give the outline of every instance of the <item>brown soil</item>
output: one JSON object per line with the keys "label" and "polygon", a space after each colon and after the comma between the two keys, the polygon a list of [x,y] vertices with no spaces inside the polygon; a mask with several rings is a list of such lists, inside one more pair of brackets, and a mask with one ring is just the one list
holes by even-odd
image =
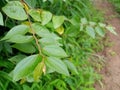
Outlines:
{"label": "brown soil", "polygon": [[111,43],[112,41],[113,43],[114,44],[110,47],[106,47],[105,50],[105,56],[106,56],[108,60],[107,60],[104,68],[101,72],[101,73],[103,76],[103,81],[102,79],[103,87],[102,87],[99,85],[94,86],[96,87],[96,90],[120,90],[120,18],[119,18],[116,16],[117,14],[114,9],[114,8],[111,3],[110,3],[106,0],[94,0],[95,2],[95,4],[98,9],[99,10],[103,11],[105,13],[104,16],[105,14],[105,19],[106,23],[111,25],[115,27],[116,29],[117,34],[118,32],[118,36],[112,35],[114,34],[108,33],[107,35],[109,38]]}

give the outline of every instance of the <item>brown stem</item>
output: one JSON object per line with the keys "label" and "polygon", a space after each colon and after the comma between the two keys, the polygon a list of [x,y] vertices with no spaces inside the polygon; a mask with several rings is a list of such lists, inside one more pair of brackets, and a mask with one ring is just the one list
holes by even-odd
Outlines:
{"label": "brown stem", "polygon": [[[26,7],[25,10],[25,11],[27,15],[29,24],[30,26],[30,28],[32,32],[32,34],[35,40],[36,44],[38,48],[39,54],[43,56],[44,56],[41,51],[41,47],[40,46],[37,38],[35,34],[35,31],[33,30],[31,21],[28,13],[26,9]],[[25,8],[25,4],[27,5],[24,0],[21,0],[21,1],[24,6]]]}

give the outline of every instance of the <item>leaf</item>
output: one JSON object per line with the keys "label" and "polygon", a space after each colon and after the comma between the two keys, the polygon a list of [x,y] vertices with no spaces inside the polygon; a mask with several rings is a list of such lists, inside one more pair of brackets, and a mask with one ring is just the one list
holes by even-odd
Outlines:
{"label": "leaf", "polygon": [[84,26],[84,24],[88,24],[88,22],[86,18],[81,18],[81,22]]}
{"label": "leaf", "polygon": [[4,26],[2,25],[4,25],[3,19],[3,16],[1,12],[0,13],[0,25]]}
{"label": "leaf", "polygon": [[115,35],[117,35],[116,31],[115,33],[115,28],[111,26],[108,26],[105,28]]}
{"label": "leaf", "polygon": [[32,73],[35,68],[37,65],[41,60],[41,56],[37,55],[33,55],[29,56],[20,61],[16,66],[13,71],[13,80],[16,81],[17,81],[25,77],[31,73]]}
{"label": "leaf", "polygon": [[106,26],[106,24],[102,23],[98,23],[100,27],[105,28]]}
{"label": "leaf", "polygon": [[36,21],[41,21],[40,11],[38,10],[31,9],[30,11],[29,9],[29,15]]}
{"label": "leaf", "polygon": [[35,53],[36,52],[36,48],[31,44],[33,43],[19,43],[21,44],[16,44],[12,45],[12,47],[17,49],[25,53]]}
{"label": "leaf", "polygon": [[43,46],[50,45],[55,45],[62,46],[62,44],[61,44],[56,40],[54,38],[50,38],[46,37],[48,38],[43,38],[39,39],[39,44],[40,42]]}
{"label": "leaf", "polygon": [[61,39],[60,37],[53,33],[50,33],[49,30],[40,24],[39,23],[36,23],[32,24],[32,26],[34,30],[39,37],[52,38],[56,40]]}
{"label": "leaf", "polygon": [[91,26],[95,26],[96,24],[96,22],[89,22],[90,27]]}
{"label": "leaf", "polygon": [[23,6],[19,1],[9,1],[2,9],[7,16],[14,19],[19,20],[26,20],[27,18],[26,12],[24,11]]}
{"label": "leaf", "polygon": [[54,57],[48,57],[47,60],[45,60],[46,65],[51,69],[61,74],[63,74],[67,76],[69,76],[69,73],[67,68],[63,61],[58,58]]}
{"label": "leaf", "polygon": [[105,33],[98,25],[97,27],[95,27],[96,32],[102,37],[104,37]]}
{"label": "leaf", "polygon": [[3,44],[4,49],[8,52],[12,54],[13,52],[12,53],[12,48],[10,44],[6,42],[6,43]]}
{"label": "leaf", "polygon": [[47,11],[42,11],[41,15],[42,19],[42,25],[46,25],[49,21],[50,23],[50,21],[52,18],[52,13]]}
{"label": "leaf", "polygon": [[36,4],[37,4],[37,0],[25,0],[25,1],[29,7],[34,8],[35,8]]}
{"label": "leaf", "polygon": [[34,81],[38,81],[43,72],[43,69],[45,65],[43,61],[39,63],[35,68],[33,73],[35,74],[33,74],[34,80]]}
{"label": "leaf", "polygon": [[90,26],[86,26],[86,30],[87,34],[93,38],[95,38],[95,35],[94,28]]}
{"label": "leaf", "polygon": [[67,57],[67,55],[64,50],[60,47],[55,45],[49,45],[44,47],[43,48],[43,53],[49,56],[53,56],[62,58]]}
{"label": "leaf", "polygon": [[26,57],[26,55],[19,54],[17,55],[12,57],[8,59],[10,61],[16,64],[17,63],[22,60],[22,59]]}
{"label": "leaf", "polygon": [[67,60],[64,60],[64,62],[68,68],[68,69],[72,70],[70,71],[76,74],[78,74],[78,72],[75,66],[74,65],[74,64]]}
{"label": "leaf", "polygon": [[13,27],[6,35],[3,39],[2,37],[2,40],[10,39],[12,37],[18,34],[22,35],[26,34],[29,30],[29,27],[25,25],[20,25]]}
{"label": "leaf", "polygon": [[58,34],[62,35],[64,32],[64,28],[65,27],[61,26],[57,28],[56,31]]}
{"label": "leaf", "polygon": [[26,36],[20,35],[16,35],[7,40],[8,42],[19,43],[27,43],[32,41],[33,40],[33,36]]}
{"label": "leaf", "polygon": [[63,16],[53,16],[52,20],[53,24],[53,25],[55,29],[59,27],[64,23],[65,17]]}

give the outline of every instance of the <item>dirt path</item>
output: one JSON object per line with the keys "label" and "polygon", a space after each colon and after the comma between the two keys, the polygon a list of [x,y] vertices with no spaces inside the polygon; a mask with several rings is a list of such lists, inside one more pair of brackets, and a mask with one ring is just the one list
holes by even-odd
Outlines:
{"label": "dirt path", "polygon": [[[105,53],[108,60],[106,63],[105,67],[102,71],[101,74],[102,72],[103,78],[103,88],[98,85],[96,86],[96,90],[120,90],[120,18],[116,17],[113,17],[117,14],[116,13],[112,5],[106,0],[94,0],[95,2],[96,7],[100,10],[104,12],[105,14],[106,23],[107,23],[115,27],[116,29],[117,34],[118,32],[118,36],[114,36],[113,34],[109,33],[108,34],[109,39],[110,37],[110,42],[112,42],[115,44],[111,47],[107,47],[105,50]],[[115,52],[115,55],[110,54],[112,53]]]}

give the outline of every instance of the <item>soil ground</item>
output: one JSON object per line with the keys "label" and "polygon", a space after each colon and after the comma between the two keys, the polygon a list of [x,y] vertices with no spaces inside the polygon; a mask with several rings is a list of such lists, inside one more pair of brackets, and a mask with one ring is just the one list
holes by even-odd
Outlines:
{"label": "soil ground", "polygon": [[118,36],[116,36],[108,32],[107,36],[109,37],[110,42],[111,42],[114,44],[110,47],[106,47],[104,52],[105,57],[107,57],[107,62],[106,60],[105,66],[101,72],[101,73],[103,77],[102,84],[103,82],[103,87],[102,87],[99,85],[94,86],[96,87],[96,90],[120,90],[120,19],[118,16],[117,18],[117,13],[116,13],[114,8],[111,3],[108,2],[108,0],[94,0],[95,2],[95,4],[98,9],[99,10],[103,12],[104,12],[105,20],[106,23],[111,25],[115,27],[116,29],[116,33],[117,31]]}

